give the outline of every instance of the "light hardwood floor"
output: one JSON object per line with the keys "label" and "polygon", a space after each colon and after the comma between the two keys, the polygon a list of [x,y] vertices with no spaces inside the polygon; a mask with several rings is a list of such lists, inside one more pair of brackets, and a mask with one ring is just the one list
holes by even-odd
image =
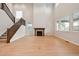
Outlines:
{"label": "light hardwood floor", "polygon": [[25,36],[25,37],[19,39],[13,42],[8,44],[1,40],[0,41],[0,55],[3,56],[12,56],[10,55],[17,56],[60,56],[58,55],[64,56],[62,55],[67,56],[77,55],[78,57],[79,53],[79,46],[73,45],[75,44],[70,43],[58,38],[53,36],[49,36],[37,37],[36,36],[28,37]]}

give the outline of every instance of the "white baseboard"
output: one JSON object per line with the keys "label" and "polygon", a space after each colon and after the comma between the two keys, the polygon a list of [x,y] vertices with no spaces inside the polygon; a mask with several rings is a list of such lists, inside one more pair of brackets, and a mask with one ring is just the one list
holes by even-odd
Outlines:
{"label": "white baseboard", "polygon": [[79,46],[79,43],[73,42],[75,41],[67,40],[63,37],[57,35],[53,35],[59,38],[69,42],[78,46]]}

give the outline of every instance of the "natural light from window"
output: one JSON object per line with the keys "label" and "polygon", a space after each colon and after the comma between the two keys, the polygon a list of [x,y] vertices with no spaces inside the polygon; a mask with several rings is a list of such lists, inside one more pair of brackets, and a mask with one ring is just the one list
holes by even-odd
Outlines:
{"label": "natural light from window", "polygon": [[65,17],[64,17],[58,20],[57,23],[57,31],[69,31],[69,16]]}
{"label": "natural light from window", "polygon": [[73,31],[79,31],[79,12],[77,12],[73,14]]}
{"label": "natural light from window", "polygon": [[19,19],[23,17],[23,12],[21,11],[16,11],[16,19]]}

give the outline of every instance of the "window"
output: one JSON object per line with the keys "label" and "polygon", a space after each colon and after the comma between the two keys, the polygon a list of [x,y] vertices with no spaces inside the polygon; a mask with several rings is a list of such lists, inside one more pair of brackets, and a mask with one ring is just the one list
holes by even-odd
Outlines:
{"label": "window", "polygon": [[73,15],[73,31],[79,31],[79,12],[75,13]]}
{"label": "window", "polygon": [[58,31],[60,31],[60,27],[59,24],[60,24],[58,20],[56,24],[57,30]]}
{"label": "window", "polygon": [[69,31],[69,16],[65,16],[67,17],[64,17],[58,20],[57,23],[57,31]]}
{"label": "window", "polygon": [[28,22],[27,27],[28,31],[31,32],[32,30],[32,23]]}
{"label": "window", "polygon": [[16,11],[16,19],[18,19],[22,18],[23,14],[23,12],[21,11]]}

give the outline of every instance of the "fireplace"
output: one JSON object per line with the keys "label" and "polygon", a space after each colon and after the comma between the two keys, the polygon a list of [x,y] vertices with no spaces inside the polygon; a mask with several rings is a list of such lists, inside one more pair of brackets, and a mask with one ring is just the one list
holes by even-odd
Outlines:
{"label": "fireplace", "polygon": [[42,31],[37,31],[37,36],[42,36]]}
{"label": "fireplace", "polygon": [[44,30],[45,32],[45,28],[34,28],[35,32],[35,36],[44,36],[45,35]]}

